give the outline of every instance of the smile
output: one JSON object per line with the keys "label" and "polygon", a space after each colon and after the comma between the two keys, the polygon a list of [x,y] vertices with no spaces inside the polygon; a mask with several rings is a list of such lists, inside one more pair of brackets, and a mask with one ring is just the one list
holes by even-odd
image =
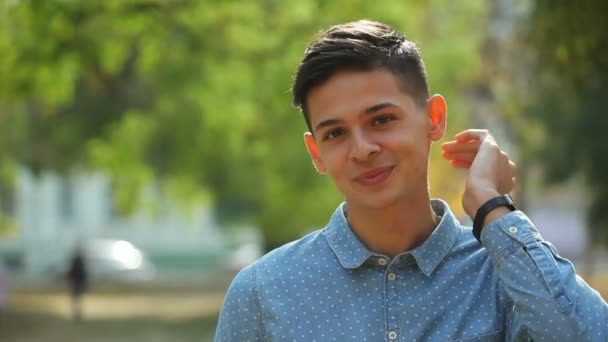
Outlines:
{"label": "smile", "polygon": [[374,186],[380,184],[386,180],[392,171],[393,167],[386,167],[384,168],[379,168],[368,171],[363,173],[354,179],[359,184],[366,186]]}

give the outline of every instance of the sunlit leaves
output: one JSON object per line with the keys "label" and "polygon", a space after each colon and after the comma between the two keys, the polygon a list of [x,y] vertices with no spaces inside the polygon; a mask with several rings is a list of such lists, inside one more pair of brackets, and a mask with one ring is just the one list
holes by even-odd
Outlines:
{"label": "sunlit leaves", "polygon": [[608,155],[605,150],[608,145],[608,135],[604,133],[608,120],[605,109],[605,96],[608,92],[608,51],[605,46],[608,39],[608,24],[606,17],[608,6],[605,1],[593,0],[574,2],[558,2],[541,0],[535,2],[535,10],[532,17],[531,42],[537,55],[535,86],[539,92],[533,100],[531,112],[542,124],[545,129],[546,140],[538,158],[546,164],[548,180],[555,182],[562,181],[576,174],[583,174],[587,183],[590,196],[590,207],[589,212],[590,226],[594,242],[608,243],[608,204],[606,197],[608,186]]}
{"label": "sunlit leaves", "polygon": [[[419,42],[427,63],[432,91],[444,94],[449,101],[451,133],[464,128],[462,118],[468,107],[460,92],[475,75],[481,37],[477,34],[484,23],[486,7],[480,3],[454,4],[448,1],[313,1],[142,1],[19,1],[6,9],[6,21],[0,23],[0,123],[2,152],[30,168],[70,170],[75,167],[103,170],[112,177],[113,191],[119,209],[127,213],[141,203],[141,190],[153,185],[182,205],[204,201],[214,204],[223,222],[245,220],[258,224],[270,244],[277,244],[323,224],[341,198],[327,177],[317,176],[301,142],[305,125],[301,115],[291,105],[290,80],[304,49],[318,31],[333,24],[365,18],[390,22],[404,31],[412,39]],[[454,209],[459,210],[461,178],[435,152],[432,161],[431,187],[434,195],[447,198]]]}

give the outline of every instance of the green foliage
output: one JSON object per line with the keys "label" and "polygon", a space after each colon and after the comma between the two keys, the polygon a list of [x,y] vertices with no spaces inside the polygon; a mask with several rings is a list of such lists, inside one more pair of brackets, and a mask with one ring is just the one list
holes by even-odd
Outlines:
{"label": "green foliage", "polygon": [[608,92],[608,51],[605,47],[608,37],[608,25],[605,19],[608,12],[608,6],[606,2],[598,0],[589,0],[576,2],[556,1],[537,1],[532,22],[532,43],[537,52],[538,96],[535,100],[533,112],[546,128],[545,145],[540,156],[547,166],[548,180],[552,182],[562,181],[577,173],[583,174],[589,186],[590,204],[589,218],[594,242],[608,244],[608,156],[606,149],[608,138],[604,128],[608,126],[608,117],[605,112],[604,98]]}
{"label": "green foliage", "polygon": [[[421,43],[433,91],[444,94],[450,103],[452,132],[464,128],[461,114],[468,109],[459,92],[474,78],[486,9],[481,3],[458,4],[450,1],[385,1],[380,4],[368,1],[216,1],[95,1],[24,0],[0,3],[0,135],[0,151],[34,170],[51,169],[68,171],[76,167],[102,169],[113,177],[116,203],[126,213],[138,204],[139,190],[151,182],[161,183],[161,190],[184,201],[213,201],[223,221],[252,220],[260,226],[269,245],[275,245],[323,225],[341,198],[328,179],[315,174],[300,137],[306,126],[300,114],[290,104],[291,76],[306,46],[317,31],[335,23],[366,18],[390,22],[407,33],[410,38]],[[454,182],[454,174],[435,152],[431,162],[436,170],[430,177],[434,194],[448,199],[459,210],[461,184]]]}

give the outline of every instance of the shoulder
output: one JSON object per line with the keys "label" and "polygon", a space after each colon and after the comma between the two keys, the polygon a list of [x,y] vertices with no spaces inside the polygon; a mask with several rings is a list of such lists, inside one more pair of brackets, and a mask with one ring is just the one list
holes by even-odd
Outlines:
{"label": "shoulder", "polygon": [[269,252],[250,265],[242,269],[233,280],[231,287],[236,291],[243,291],[256,292],[259,287],[268,285],[269,282],[273,282],[280,279],[286,280],[292,278],[295,272],[300,272],[308,266],[327,261],[331,256],[331,250],[324,235],[324,230],[317,230],[297,240],[288,243]]}
{"label": "shoulder", "polygon": [[283,265],[301,261],[305,256],[313,256],[318,252],[324,248],[329,248],[324,234],[324,230],[320,229],[312,232],[299,239],[287,243],[275,249],[268,252],[257,260],[240,271],[235,278],[234,281],[247,282],[254,278],[257,271],[271,267],[279,267]]}
{"label": "shoulder", "polygon": [[475,238],[472,231],[472,227],[460,225],[458,227],[460,233],[456,242],[455,247],[460,247],[471,248],[475,249],[478,248],[482,248],[482,246]]}
{"label": "shoulder", "polygon": [[269,252],[252,264],[253,267],[260,271],[271,269],[283,268],[292,265],[300,264],[311,258],[315,258],[329,249],[326,239],[324,235],[324,230],[316,230],[297,240],[288,243]]}
{"label": "shoulder", "polygon": [[489,253],[475,238],[472,232],[472,228],[467,226],[460,225],[458,228],[460,232],[449,254],[451,258],[456,260],[467,261],[467,263],[471,263],[484,264],[489,263]]}

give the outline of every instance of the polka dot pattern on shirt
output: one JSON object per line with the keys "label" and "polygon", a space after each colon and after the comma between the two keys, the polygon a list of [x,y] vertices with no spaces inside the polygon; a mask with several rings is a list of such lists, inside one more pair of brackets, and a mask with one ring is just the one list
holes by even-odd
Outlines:
{"label": "polka dot pattern on shirt", "polygon": [[[485,228],[481,238],[488,241],[490,252],[476,241],[469,228],[462,227],[443,201],[433,200],[433,208],[442,218],[437,228],[423,244],[412,251],[403,253],[392,259],[368,250],[349,228],[341,206],[337,209],[326,228],[273,251],[239,273],[228,291],[218,326],[216,341],[442,341],[455,340],[478,341],[501,341],[522,338],[527,334],[549,341],[571,336],[579,327],[565,316],[556,304],[560,289],[570,299],[575,283],[565,287],[560,271],[574,273],[570,264],[552,253],[549,247],[540,243],[541,251],[549,253],[546,259],[538,258],[533,260],[513,234],[536,241],[538,237],[533,226],[517,213],[503,219],[494,226]],[[588,306],[576,306],[580,314],[594,316],[590,324],[602,324],[601,303],[592,292],[581,298]],[[516,233],[509,232],[508,226],[520,226]],[[551,270],[557,272],[551,279]],[[547,268],[542,270],[536,263]],[[583,291],[594,291],[585,287]]]}

